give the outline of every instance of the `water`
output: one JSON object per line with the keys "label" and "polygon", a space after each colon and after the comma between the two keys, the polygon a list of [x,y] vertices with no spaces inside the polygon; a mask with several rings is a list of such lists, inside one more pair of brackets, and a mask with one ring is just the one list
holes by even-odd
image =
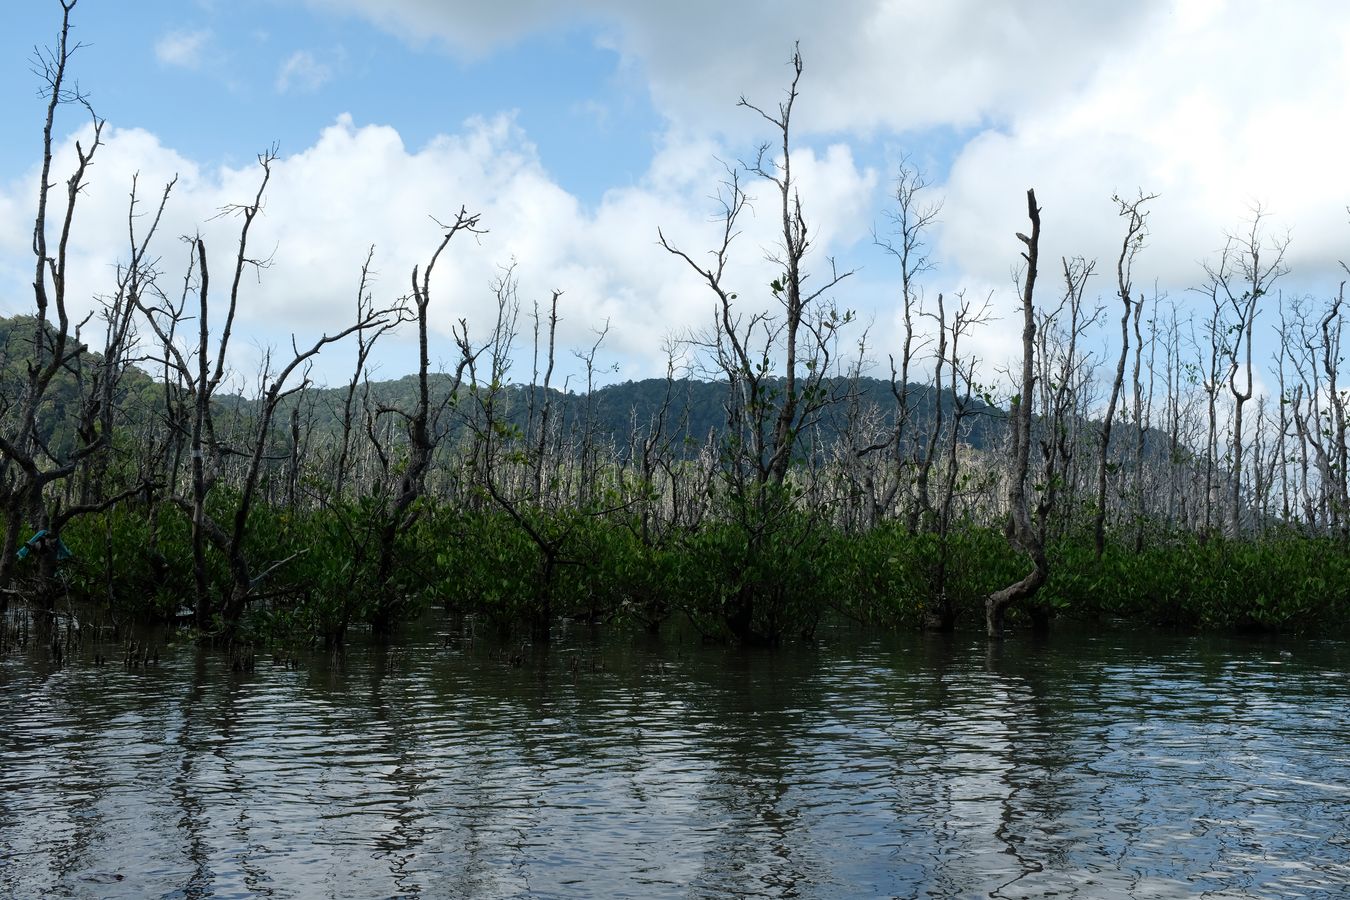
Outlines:
{"label": "water", "polygon": [[1350,646],[1334,641],[1248,642],[1124,633],[1059,633],[1043,644],[1020,636],[993,650],[982,639],[828,633],[817,646],[747,653],[672,638],[662,642],[572,628],[547,656],[475,641],[441,624],[391,649],[353,646],[343,659],[307,658],[298,670],[260,659],[254,673],[233,673],[226,658],[185,645],[169,647],[144,671],[92,664],[93,646],[58,670],[33,649],[0,655],[0,897],[871,897],[1332,897],[1350,884]]}

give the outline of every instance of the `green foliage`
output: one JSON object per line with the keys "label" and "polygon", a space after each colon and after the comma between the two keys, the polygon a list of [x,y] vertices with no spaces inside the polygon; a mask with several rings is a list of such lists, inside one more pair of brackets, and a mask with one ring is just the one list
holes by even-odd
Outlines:
{"label": "green foliage", "polygon": [[[44,445],[56,459],[67,459],[81,444],[76,428],[83,401],[80,382],[68,366],[57,372],[37,409],[37,432]],[[33,315],[0,317],[0,395],[14,401],[25,396],[28,389],[28,367],[32,360],[37,321]],[[132,365],[123,368],[114,398],[120,424],[140,422],[151,416],[159,400],[154,383],[147,374]],[[77,357],[87,382],[103,364],[102,355],[86,350]],[[11,425],[19,404],[3,404],[0,425]],[[54,323],[48,322],[45,327],[49,352],[57,333]],[[75,347],[73,334],[66,351]]]}
{"label": "green foliage", "polygon": [[104,512],[77,518],[61,535],[74,556],[62,565],[72,595],[80,599],[107,604],[116,618],[170,618],[192,601],[193,583],[190,543],[190,522],[175,509],[165,506],[154,516],[148,507],[138,504],[122,504]]}
{"label": "green foliage", "polygon": [[[732,517],[645,542],[635,512],[523,509],[534,529],[557,540],[557,564],[550,574],[541,549],[502,509],[427,505],[398,538],[392,592],[399,616],[411,617],[430,604],[481,617],[502,630],[523,627],[541,613],[546,595],[552,615],[657,628],[675,614],[686,616],[710,636],[768,645],[789,634],[810,633],[824,615],[840,615],[879,627],[918,627],[942,595],[960,622],[979,622],[987,593],[1025,574],[1027,563],[996,530],[960,524],[945,537],[945,568],[942,538],[888,522],[858,534],[833,528],[792,504],[787,488],[777,501],[749,497]],[[1341,626],[1350,616],[1350,553],[1342,540],[1287,532],[1241,541],[1161,533],[1140,549],[1112,540],[1098,561],[1088,532],[1070,532],[1050,547],[1051,575],[1037,600],[1059,617],[1120,619],[1155,625],[1216,630],[1306,631]],[[249,519],[247,552],[259,576],[245,625],[249,634],[280,641],[340,640],[348,627],[371,621],[381,595],[373,581],[376,534],[386,512],[381,501],[365,500],[302,512],[258,504]],[[133,502],[75,520],[62,536],[76,556],[61,566],[72,597],[107,606],[115,618],[171,618],[194,601],[189,520],[177,508]],[[208,551],[208,577],[217,592],[229,585],[223,559]],[[212,514],[228,522],[237,498],[222,490],[211,501]]]}
{"label": "green foliage", "polygon": [[1314,537],[1279,531],[1265,537],[1236,541],[1216,537],[1205,540],[1181,533],[1145,546],[1140,552],[1112,542],[1099,564],[1094,560],[1090,545],[1083,543],[1057,547],[1058,560],[1046,589],[1057,607],[1076,615],[1116,617],[1155,624],[1220,630],[1307,631],[1326,626],[1341,627],[1350,613],[1350,553],[1343,541],[1332,537]]}
{"label": "green foliage", "polygon": [[458,510],[443,508],[423,518],[411,536],[413,545],[407,548],[405,575],[416,580],[433,599],[451,610],[481,615],[502,628],[523,619],[530,609],[534,596],[535,575],[539,564],[537,549],[526,534],[513,523],[505,513],[494,510]]}
{"label": "green foliage", "polygon": [[726,635],[749,644],[774,644],[792,630],[811,633],[823,601],[820,572],[822,557],[809,542],[808,525],[795,516],[773,528],[757,532],[726,521],[709,525],[687,536],[681,543],[676,569],[681,606],[705,633]]}

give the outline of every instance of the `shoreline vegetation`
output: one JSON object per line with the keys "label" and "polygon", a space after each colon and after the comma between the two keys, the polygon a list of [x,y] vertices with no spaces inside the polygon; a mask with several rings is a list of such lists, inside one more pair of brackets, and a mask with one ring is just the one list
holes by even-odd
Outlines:
{"label": "shoreline vegetation", "polygon": [[[230,208],[239,240],[224,249],[192,236],[180,266],[159,255],[158,223],[175,185],[131,186],[126,253],[91,322],[73,321],[65,250],[103,125],[70,79],[69,0],[57,46],[37,58],[48,101],[34,235],[34,299],[27,312],[0,322],[0,612],[15,597],[50,612],[61,598],[99,604],[117,619],[190,620],[202,637],[239,647],[272,641],[342,643],[353,627],[385,633],[432,604],[546,641],[559,617],[653,628],[682,616],[707,636],[757,647],[812,633],[823,616],[839,615],[877,626],[947,630],[977,621],[996,639],[1006,623],[1041,629],[1056,617],[1111,618],[1191,628],[1306,632],[1343,626],[1350,611],[1350,446],[1340,364],[1344,296],[1275,302],[1287,241],[1269,238],[1259,211],[1205,267],[1194,305],[1136,291],[1134,269],[1147,244],[1149,195],[1116,199],[1123,233],[1109,303],[1085,295],[1096,260],[1040,261],[1041,208],[1027,191],[1028,234],[1016,234],[1022,356],[1009,386],[996,387],[968,347],[991,322],[990,299],[925,292],[929,233],[941,209],[921,171],[901,165],[888,229],[877,240],[899,266],[901,345],[876,348],[832,292],[850,273],[811,255],[810,211],[792,172],[791,118],[804,63],[794,51],[791,85],[772,107],[740,101],[770,135],[755,159],[730,167],[718,197],[719,245],[693,248],[652,226],[692,293],[717,311],[706,330],[671,342],[667,379],[599,389],[601,340],[579,355],[587,383],[576,395],[555,389],[559,289],[547,301],[522,302],[511,267],[495,282],[496,320],[453,325],[456,358],[441,372],[431,366],[428,333],[434,315],[453,319],[453,298],[432,299],[432,272],[465,239],[491,226],[466,208],[449,218],[404,297],[378,299],[370,284],[371,256],[355,267],[355,302],[347,325],[268,353],[251,398],[227,393],[235,319],[258,265],[250,249],[278,151],[259,154],[256,193]],[[731,258],[758,250],[735,242],[751,185],[783,215],[774,278],[755,303],[738,296],[728,274]],[[396,327],[418,334],[417,371],[395,383],[372,384],[366,365],[374,344]],[[53,172],[53,121],[69,109],[94,117],[93,142],[78,147],[72,172]],[[1253,332],[1259,315],[1279,320],[1273,396],[1253,392]],[[336,344],[356,351],[347,385],[316,391],[305,376],[313,356]],[[867,377],[873,358],[885,359],[889,378]],[[526,361],[530,386],[513,384]]]}
{"label": "shoreline vegetation", "polygon": [[[910,533],[901,523],[889,522],[858,532],[810,523],[802,514],[782,526],[796,535],[752,552],[736,523],[712,522],[654,544],[643,542],[635,516],[585,516],[575,510],[528,513],[539,532],[568,535],[549,593],[551,618],[656,631],[677,619],[709,638],[765,646],[787,638],[811,638],[821,623],[843,619],[878,628],[934,628],[935,579],[942,575],[953,628],[981,625],[986,595],[1020,576],[1024,562],[999,529],[964,523],[950,533],[945,553],[931,533]],[[1350,558],[1342,539],[1280,530],[1249,538],[1153,533],[1138,550],[1128,541],[1109,541],[1103,558],[1096,560],[1090,532],[1085,529],[1048,544],[1051,574],[1033,602],[1012,615],[1014,627],[1033,629],[1053,620],[1133,622],[1140,626],[1223,633],[1343,634],[1350,615]],[[427,504],[413,527],[399,536],[394,592],[402,601],[389,623],[413,619],[430,606],[474,619],[495,633],[546,638],[527,629],[541,624],[543,557],[515,521],[501,510]],[[264,505],[252,524],[262,552],[290,560],[259,582],[233,637],[250,644],[341,644],[350,630],[380,628],[383,596],[366,588],[343,534],[363,514],[359,507],[299,511]],[[190,522],[178,513],[160,515],[157,550],[150,550],[150,520],[144,504],[131,503],[82,519],[66,532],[71,545],[91,551],[71,560],[52,586],[21,578],[14,585],[18,594],[63,611],[71,602],[109,614],[113,623],[190,621],[185,599],[192,596]],[[757,601],[748,625],[727,620],[742,592]]]}

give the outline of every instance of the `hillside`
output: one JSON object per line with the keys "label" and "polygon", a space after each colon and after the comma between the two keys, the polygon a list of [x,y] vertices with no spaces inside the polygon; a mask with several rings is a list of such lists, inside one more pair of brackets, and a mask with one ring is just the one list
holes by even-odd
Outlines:
{"label": "hillside", "polygon": [[[696,454],[711,436],[720,441],[727,426],[728,385],[724,382],[649,379],[604,386],[587,395],[523,385],[508,385],[499,398],[508,422],[522,429],[527,427],[532,395],[538,410],[548,397],[552,418],[564,435],[589,431],[593,441],[623,447],[634,433],[646,436],[666,405],[663,436],[671,441],[677,455]],[[824,410],[806,438],[826,448],[835,444],[848,424],[849,410],[875,409],[869,440],[893,427],[896,404],[889,381],[863,377],[851,383],[841,379],[826,381],[826,387],[837,400]],[[982,450],[993,445],[1006,413],[973,398],[966,442]],[[346,388],[313,390],[302,403],[319,429],[338,428]],[[408,377],[369,384],[369,403],[374,408],[395,406],[410,410],[415,398],[416,378]],[[924,433],[931,427],[936,401],[928,387],[911,384],[908,389],[912,428]],[[433,402],[444,402],[450,387],[448,376],[432,376]],[[463,414],[452,410],[447,427],[452,433],[462,426]],[[951,395],[944,393],[941,400],[945,414],[950,417]]]}

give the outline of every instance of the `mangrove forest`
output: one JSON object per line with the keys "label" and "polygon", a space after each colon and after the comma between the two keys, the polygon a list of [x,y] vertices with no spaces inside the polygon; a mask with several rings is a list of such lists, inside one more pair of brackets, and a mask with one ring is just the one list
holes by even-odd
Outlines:
{"label": "mangrove forest", "polygon": [[[37,59],[46,104],[32,232],[32,297],[5,297],[10,316],[0,322],[0,608],[93,609],[107,622],[173,621],[228,647],[342,645],[356,628],[383,635],[431,607],[545,644],[561,621],[623,623],[654,632],[679,619],[709,639],[761,647],[812,634],[826,618],[900,629],[1043,629],[1055,620],[1112,620],[1222,631],[1309,631],[1342,625],[1350,611],[1350,397],[1343,376],[1344,284],[1328,284],[1322,297],[1281,295],[1287,244],[1259,210],[1233,230],[1183,298],[1147,288],[1151,194],[1118,195],[1119,250],[1111,259],[1044,258],[1039,238],[1057,219],[1027,190],[1024,223],[1003,248],[1017,281],[1004,297],[932,289],[930,234],[942,207],[923,171],[905,162],[894,175],[891,215],[875,232],[902,285],[890,302],[904,328],[898,346],[877,346],[834,289],[853,274],[814,252],[813,200],[798,189],[791,117],[808,74],[797,52],[778,101],[740,103],[766,136],[756,156],[728,165],[713,206],[721,241],[697,247],[653,221],[650,232],[691,297],[712,311],[704,329],[670,336],[666,379],[607,383],[603,328],[593,346],[568,351],[555,338],[567,285],[544,297],[521,297],[512,261],[487,286],[434,279],[464,243],[494,226],[473,209],[432,210],[442,231],[398,290],[369,278],[374,256],[352,260],[347,324],[268,349],[257,372],[233,369],[239,315],[266,266],[257,236],[279,151],[259,153],[253,190],[227,209],[199,211],[234,223],[232,243],[161,232],[176,184],[129,183],[124,251],[88,317],[68,290],[68,245],[105,125],[74,80],[69,1],[58,43]],[[410,371],[379,381],[367,365],[374,347],[394,334],[414,337]],[[1006,370],[986,363],[970,348],[987,328],[1016,332],[1020,354]],[[64,116],[87,116],[94,126],[69,167],[60,170],[53,129]],[[751,200],[782,224],[768,249],[737,240]],[[780,274],[767,284],[735,284],[733,259],[768,252]],[[314,358],[341,351],[354,361],[345,384],[312,383]],[[497,315],[484,322],[456,316],[457,296],[489,290]],[[434,360],[428,332],[452,330],[454,357]],[[562,384],[557,365],[570,352],[585,375]]]}

